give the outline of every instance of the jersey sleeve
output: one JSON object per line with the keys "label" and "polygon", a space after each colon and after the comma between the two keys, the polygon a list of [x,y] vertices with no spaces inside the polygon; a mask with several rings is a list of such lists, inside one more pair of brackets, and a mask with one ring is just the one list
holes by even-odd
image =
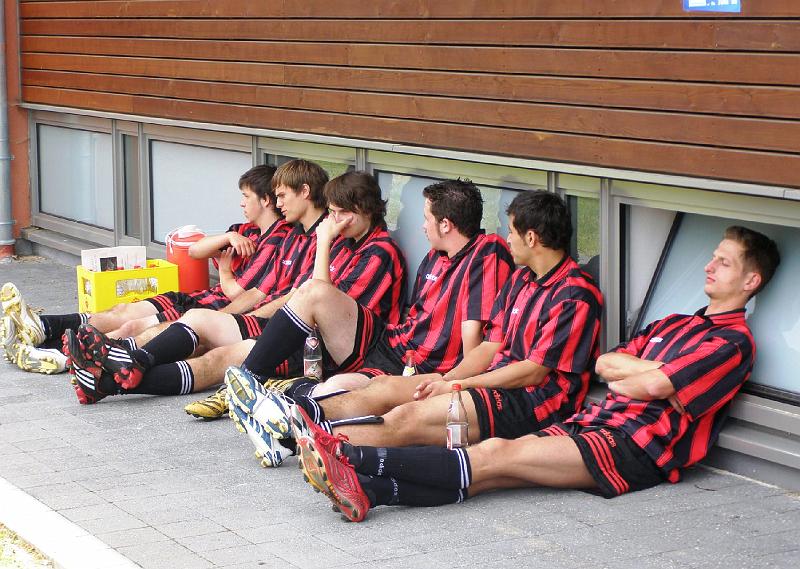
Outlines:
{"label": "jersey sleeve", "polygon": [[705,414],[716,411],[730,400],[749,376],[754,360],[754,352],[751,344],[748,340],[737,341],[718,335],[702,341],[687,353],[682,353],[659,368],[673,384],[678,399],[684,407],[690,419],[695,420]]}
{"label": "jersey sleeve", "polygon": [[653,322],[643,329],[638,332],[629,340],[621,343],[608,351],[623,353],[639,357],[643,352],[653,328],[657,322]]}
{"label": "jersey sleeve", "polygon": [[495,299],[499,291],[508,279],[511,269],[510,255],[502,242],[498,241],[480,251],[477,251],[475,257],[470,264],[466,282],[468,287],[466,311],[464,313],[464,320],[486,321],[490,320]]}
{"label": "jersey sleeve", "polygon": [[599,310],[583,300],[568,299],[558,303],[549,310],[547,321],[531,322],[527,325],[537,327],[533,337],[527,359],[545,367],[562,371],[576,373],[584,372],[592,359],[599,334],[600,322]]}
{"label": "jersey sleeve", "polygon": [[495,298],[491,311],[489,319],[484,328],[484,341],[502,343],[504,334],[503,327],[509,300],[509,296],[512,280],[508,280],[502,288]]}

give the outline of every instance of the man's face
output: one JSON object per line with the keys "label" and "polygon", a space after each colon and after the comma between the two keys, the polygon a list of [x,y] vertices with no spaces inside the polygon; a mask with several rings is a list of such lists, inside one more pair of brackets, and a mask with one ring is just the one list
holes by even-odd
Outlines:
{"label": "man's face", "polygon": [[330,215],[335,223],[345,223],[341,231],[340,235],[345,238],[357,238],[364,234],[370,227],[370,219],[363,214],[358,213],[343,209],[331,203],[328,209]]}
{"label": "man's face", "polygon": [[277,206],[283,214],[287,222],[294,223],[300,220],[306,212],[309,206],[309,202],[304,195],[305,187],[303,185],[297,193],[291,188],[285,185],[280,185],[275,190]]}
{"label": "man's face", "polygon": [[748,284],[753,277],[753,273],[747,270],[744,264],[743,248],[738,242],[728,239],[724,239],[713,252],[712,258],[705,267],[706,276],[704,290],[710,299],[723,300],[752,291],[752,287]]}
{"label": "man's face", "polygon": [[249,222],[255,222],[264,211],[268,204],[268,199],[264,198],[259,198],[257,194],[252,191],[249,186],[243,186],[241,189],[241,193],[242,197],[240,201],[240,206],[243,210],[244,217]]}
{"label": "man's face", "polygon": [[529,249],[526,244],[524,235],[519,234],[514,226],[514,217],[509,215],[508,224],[509,231],[507,239],[507,243],[511,252],[515,265],[523,265],[527,264]]}
{"label": "man's face", "polygon": [[441,249],[441,244],[443,237],[443,235],[440,229],[440,224],[431,212],[431,206],[430,201],[426,198],[424,203],[423,214],[424,217],[423,230],[432,247],[437,250]]}

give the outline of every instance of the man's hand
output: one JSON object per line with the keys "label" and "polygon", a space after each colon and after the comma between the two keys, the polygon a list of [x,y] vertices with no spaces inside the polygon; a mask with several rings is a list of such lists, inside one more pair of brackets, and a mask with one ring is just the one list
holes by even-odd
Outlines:
{"label": "man's hand", "polygon": [[235,250],[231,247],[229,247],[223,250],[218,259],[218,271],[221,273],[228,273],[232,272],[231,267],[232,260],[235,253]]}
{"label": "man's hand", "polygon": [[442,375],[437,373],[432,373],[415,376],[419,382],[414,393],[414,400],[419,401],[445,393],[449,393],[451,390],[450,382],[444,380]]}
{"label": "man's hand", "polygon": [[227,235],[231,248],[241,257],[247,257],[252,255],[256,250],[256,246],[254,242],[248,238],[241,235],[241,234],[234,232],[228,232]]}
{"label": "man's hand", "polygon": [[340,234],[342,230],[352,222],[352,214],[343,213],[339,215],[339,220],[335,221],[332,215],[328,216],[320,222],[316,229],[317,241],[329,244]]}
{"label": "man's hand", "polygon": [[678,413],[682,415],[686,413],[686,411],[684,407],[678,399],[677,394],[674,394],[667,398],[669,402],[672,406]]}

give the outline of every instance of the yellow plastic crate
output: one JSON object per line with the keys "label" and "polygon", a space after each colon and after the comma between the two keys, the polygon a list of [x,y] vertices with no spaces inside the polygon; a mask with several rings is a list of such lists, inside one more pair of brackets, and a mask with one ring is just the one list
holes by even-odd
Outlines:
{"label": "yellow plastic crate", "polygon": [[147,268],[96,272],[87,270],[81,264],[77,268],[77,280],[79,311],[93,313],[108,309],[119,303],[129,303],[139,301],[165,292],[178,290],[178,266],[163,259],[147,260]]}

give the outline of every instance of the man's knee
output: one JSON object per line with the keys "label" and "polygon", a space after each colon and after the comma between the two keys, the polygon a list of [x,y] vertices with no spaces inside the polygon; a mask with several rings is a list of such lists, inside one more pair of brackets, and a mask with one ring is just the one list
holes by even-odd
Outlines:
{"label": "man's knee", "polygon": [[307,305],[317,305],[330,299],[331,295],[336,293],[337,289],[330,283],[321,280],[313,279],[309,279],[302,284],[296,291],[293,297],[298,302]]}

